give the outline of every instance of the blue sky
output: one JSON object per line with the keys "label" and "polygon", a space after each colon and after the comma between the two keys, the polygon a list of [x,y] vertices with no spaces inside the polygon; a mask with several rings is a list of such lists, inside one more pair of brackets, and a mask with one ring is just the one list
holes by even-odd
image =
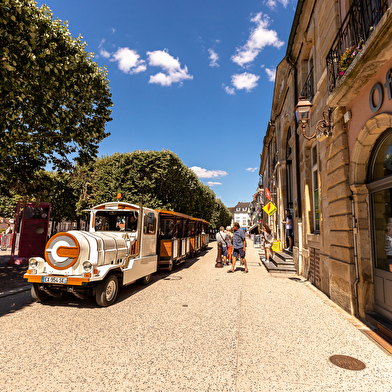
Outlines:
{"label": "blue sky", "polygon": [[296,5],[296,0],[130,0],[49,0],[45,2],[38,1],[38,5],[47,4],[57,18],[68,21],[71,34],[75,37],[81,34],[87,45],[86,50],[95,53],[95,60],[99,66],[107,66],[113,102],[112,121],[106,126],[111,135],[100,144],[99,155],[110,155],[116,152],[127,152],[135,150],[172,150],[189,167],[195,171],[203,183],[208,184],[228,208],[240,202],[250,201],[257,188],[262,143],[270,116],[276,66],[284,57]]}

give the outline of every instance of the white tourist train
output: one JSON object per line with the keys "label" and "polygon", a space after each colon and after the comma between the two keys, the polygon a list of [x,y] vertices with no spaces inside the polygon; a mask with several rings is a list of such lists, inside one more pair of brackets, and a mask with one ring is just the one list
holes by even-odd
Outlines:
{"label": "white tourist train", "polygon": [[30,257],[28,270],[24,276],[32,285],[31,291],[33,299],[42,302],[52,297],[57,297],[68,291],[81,299],[93,295],[100,306],[109,306],[115,302],[119,288],[139,280],[146,284],[151,282],[153,273],[160,268],[171,271],[174,266],[182,262],[189,256],[193,256],[209,244],[208,222],[176,212],[152,209],[123,202],[110,202],[90,208],[89,231],[79,231],[75,230],[59,233],[50,238],[46,246],[44,257]]}

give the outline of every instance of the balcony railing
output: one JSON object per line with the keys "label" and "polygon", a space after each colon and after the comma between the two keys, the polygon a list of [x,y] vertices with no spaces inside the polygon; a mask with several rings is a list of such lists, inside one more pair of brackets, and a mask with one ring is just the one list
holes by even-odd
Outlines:
{"label": "balcony railing", "polygon": [[314,85],[313,70],[313,66],[309,73],[306,80],[301,92],[301,95],[299,96],[307,98],[311,103],[314,97]]}
{"label": "balcony railing", "polygon": [[348,12],[334,41],[326,59],[327,64],[328,86],[329,93],[331,93],[335,88],[339,79],[344,75],[347,69],[356,56],[358,54],[385,12],[388,10],[388,0],[355,0]]}

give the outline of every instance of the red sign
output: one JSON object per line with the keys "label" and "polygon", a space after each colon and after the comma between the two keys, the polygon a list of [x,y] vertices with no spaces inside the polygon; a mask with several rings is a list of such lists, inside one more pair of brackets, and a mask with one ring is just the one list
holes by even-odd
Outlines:
{"label": "red sign", "polygon": [[269,200],[271,200],[271,195],[269,190],[267,189],[269,188],[265,188],[265,192],[266,196],[268,199]]}
{"label": "red sign", "polygon": [[[21,229],[20,227],[20,235],[18,256],[14,263],[18,264],[27,262],[30,257],[38,256],[43,257],[44,255],[44,251],[47,240],[51,203],[28,203],[23,206]],[[19,220],[19,216],[17,216],[17,220]]]}

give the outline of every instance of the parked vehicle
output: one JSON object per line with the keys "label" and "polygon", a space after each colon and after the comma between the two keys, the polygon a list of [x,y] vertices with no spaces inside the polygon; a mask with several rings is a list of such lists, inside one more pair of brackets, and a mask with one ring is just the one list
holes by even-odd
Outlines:
{"label": "parked vehicle", "polygon": [[70,292],[81,299],[93,295],[100,306],[109,306],[115,302],[119,288],[140,280],[145,284],[150,283],[154,272],[159,268],[171,271],[175,265],[194,255],[207,246],[209,241],[208,222],[175,212],[151,209],[123,202],[110,202],[93,207],[90,211],[90,222],[89,231],[71,231],[59,233],[50,238],[45,248],[44,258],[34,257],[29,259],[29,268],[24,276],[32,285],[31,294],[34,299],[41,302],[51,297],[58,297],[63,292]]}

